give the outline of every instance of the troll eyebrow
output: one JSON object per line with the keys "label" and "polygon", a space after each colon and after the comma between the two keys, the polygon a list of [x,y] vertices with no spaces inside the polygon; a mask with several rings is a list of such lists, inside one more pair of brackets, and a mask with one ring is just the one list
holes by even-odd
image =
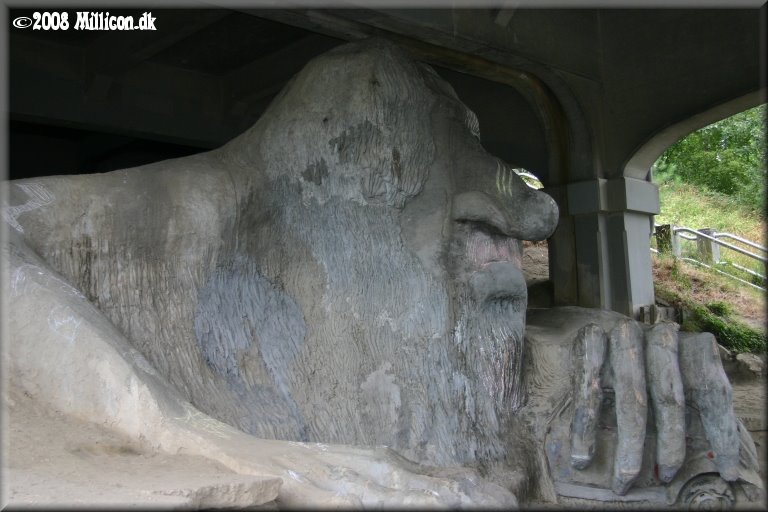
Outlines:
{"label": "troll eyebrow", "polygon": [[454,196],[454,204],[452,216],[454,221],[463,222],[475,222],[485,224],[498,231],[505,236],[510,236],[508,221],[501,206],[496,203],[495,200],[486,194],[478,191],[471,191],[458,194]]}
{"label": "troll eyebrow", "polygon": [[496,188],[498,193],[508,197],[512,197],[513,175],[514,171],[502,163],[500,159],[495,160],[497,164],[496,173]]}

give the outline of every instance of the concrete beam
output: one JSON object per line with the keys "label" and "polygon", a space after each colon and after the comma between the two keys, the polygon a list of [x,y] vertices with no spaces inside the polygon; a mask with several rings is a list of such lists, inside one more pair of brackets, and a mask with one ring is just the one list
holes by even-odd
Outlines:
{"label": "concrete beam", "polygon": [[660,214],[660,207],[658,186],[648,181],[631,178],[619,178],[610,180],[600,179],[572,183],[567,185],[568,213],[572,215],[578,215],[599,212],[608,212],[631,211],[649,214]]}
{"label": "concrete beam", "polygon": [[767,88],[762,86],[760,89],[727,102],[721,103],[705,111],[692,116],[682,121],[669,126],[656,133],[631,156],[625,167],[624,175],[642,179],[647,176],[651,167],[666,149],[690,133],[716,122],[766,102]]}
{"label": "concrete beam", "polygon": [[550,264],[550,277],[554,284],[556,302],[560,304],[578,304],[582,306],[609,309],[634,317],[639,316],[640,308],[654,303],[653,279],[651,270],[650,241],[653,215],[660,213],[658,187],[652,183],[631,178],[599,179],[573,183],[563,187],[544,189],[554,197],[560,198],[561,214],[560,228],[551,241],[550,254],[560,258]]}
{"label": "concrete beam", "polygon": [[104,87],[112,88],[108,94],[93,94],[93,84],[82,68],[83,50],[73,46],[62,45],[23,36],[14,36],[12,59],[9,63],[9,115],[14,119],[39,123],[87,129],[205,148],[216,147],[238,134],[237,127],[222,111],[220,82],[217,78],[201,73],[147,63],[140,63],[127,70]]}
{"label": "concrete beam", "polygon": [[605,193],[608,211],[627,211],[636,212],[654,215],[660,213],[660,208],[659,191],[658,186],[648,181],[630,178],[621,178],[607,181]]}
{"label": "concrete beam", "polygon": [[312,34],[297,40],[270,54],[254,60],[223,77],[222,85],[225,104],[223,108],[226,114],[244,119],[248,122],[253,122],[263,111],[272,99],[292,76],[301,70],[310,59],[342,43],[342,40],[318,34]]}
{"label": "concrete beam", "polygon": [[231,12],[223,10],[191,9],[183,12],[174,11],[174,16],[170,16],[163,20],[162,30],[150,31],[134,31],[128,36],[123,32],[118,31],[106,32],[90,44],[85,50],[86,65],[101,74],[111,75],[125,71],[145,60],[149,59],[164,50],[221,19]]}
{"label": "concrete beam", "polygon": [[503,7],[499,9],[494,19],[494,23],[498,25],[506,28],[508,26],[514,15],[520,2],[518,1],[511,1],[507,0],[509,1],[504,2]]}
{"label": "concrete beam", "polygon": [[[760,70],[764,57],[761,53],[761,20],[765,19],[765,4],[762,9],[665,9],[631,10],[611,9],[600,11],[601,38],[601,64],[605,72],[602,78],[603,94],[599,104],[594,106],[585,103],[585,108],[593,109],[602,103],[601,117],[604,128],[595,146],[601,148],[605,177],[628,176],[645,180],[652,163],[650,151],[642,165],[639,160],[629,163],[637,151],[645,146],[653,136],[678,123],[683,123],[726,102],[743,97],[765,86]],[[739,110],[725,109],[723,117],[734,114]],[[714,116],[707,119],[710,123],[718,120]],[[697,128],[690,123],[691,131]]]}

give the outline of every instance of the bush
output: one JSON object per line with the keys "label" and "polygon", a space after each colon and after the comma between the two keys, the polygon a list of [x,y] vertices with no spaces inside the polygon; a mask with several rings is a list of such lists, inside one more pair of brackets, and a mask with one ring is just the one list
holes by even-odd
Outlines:
{"label": "bush", "polygon": [[694,328],[695,331],[711,332],[717,339],[720,344],[734,352],[753,352],[758,353],[766,351],[766,335],[726,316],[725,318],[711,312],[706,308],[694,305],[692,308]]}
{"label": "bush", "polygon": [[674,179],[704,187],[711,191],[731,196],[738,202],[765,217],[766,146],[765,123],[766,105],[762,105],[708,126],[690,134],[667,149],[653,166],[658,177],[664,180]]}
{"label": "bush", "polygon": [[731,311],[730,306],[726,303],[721,301],[717,301],[706,304],[706,308],[712,313],[720,317],[725,317],[729,315]]}

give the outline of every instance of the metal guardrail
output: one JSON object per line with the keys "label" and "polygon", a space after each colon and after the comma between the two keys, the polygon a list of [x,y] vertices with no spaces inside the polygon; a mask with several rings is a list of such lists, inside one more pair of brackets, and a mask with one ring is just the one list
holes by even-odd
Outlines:
{"label": "metal guardrail", "polygon": [[726,276],[740,282],[744,284],[762,291],[766,291],[766,289],[755,284],[723,271],[712,266],[711,266],[692,258],[684,257],[680,261],[685,261],[705,268],[713,270],[718,273]]}
{"label": "metal guardrail", "polygon": [[[764,263],[768,261],[766,257],[758,255],[746,250],[729,243],[720,241],[718,237],[712,236],[705,231],[701,231],[683,227],[673,227],[673,233],[689,233],[695,235],[694,240],[703,239],[709,240],[723,247],[725,247],[739,253],[750,257]],[[766,252],[766,249],[756,244],[753,244],[759,249]]]}
{"label": "metal guardrail", "polygon": [[[721,260],[720,253],[721,247],[735,252],[760,262],[765,266],[768,261],[768,249],[756,243],[738,236],[731,233],[719,233],[711,229],[705,229],[697,230],[686,227],[656,224],[654,233],[656,237],[658,250],[650,249],[655,253],[670,253],[675,257],[683,261],[705,267],[727,276],[742,283],[766,292],[765,286],[759,286],[738,276],[715,267],[729,266],[758,278],[765,284],[766,279],[765,275],[735,263]],[[699,256],[703,261],[694,258],[682,256],[681,240],[696,241]],[[759,254],[720,239],[729,239],[747,246],[765,254]]]}
{"label": "metal guardrail", "polygon": [[766,248],[758,244],[733,234],[727,233],[718,233],[714,235],[717,239],[724,238],[730,238],[744,244],[759,250],[766,252]]}

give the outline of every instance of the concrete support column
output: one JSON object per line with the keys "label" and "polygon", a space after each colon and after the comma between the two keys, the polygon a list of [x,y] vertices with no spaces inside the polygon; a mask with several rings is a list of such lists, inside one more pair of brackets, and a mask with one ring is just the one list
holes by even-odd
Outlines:
{"label": "concrete support column", "polygon": [[550,278],[553,282],[556,304],[570,304],[614,310],[637,318],[641,306],[653,304],[654,298],[650,251],[653,215],[659,213],[659,201],[658,188],[650,182],[631,178],[599,179],[572,183],[565,186],[546,190],[554,197],[561,209],[561,219],[557,230],[550,240]]}
{"label": "concrete support column", "polygon": [[560,215],[557,228],[548,241],[549,263],[549,269],[550,279],[553,284],[554,301],[555,305],[579,304],[578,295],[578,282],[574,255],[576,250],[574,220],[567,212],[567,201],[564,187],[548,187],[543,190],[554,198],[559,207]]}

